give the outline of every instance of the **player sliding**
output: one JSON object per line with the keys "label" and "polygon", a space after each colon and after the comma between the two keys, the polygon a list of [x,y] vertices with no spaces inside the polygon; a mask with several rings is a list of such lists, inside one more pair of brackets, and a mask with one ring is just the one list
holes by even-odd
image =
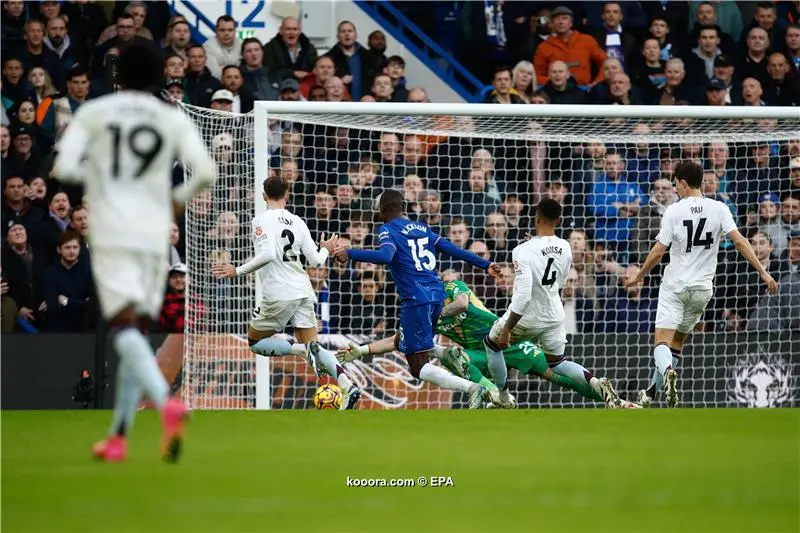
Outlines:
{"label": "player sliding", "polygon": [[[216,178],[216,168],[194,126],[180,111],[152,96],[161,81],[160,59],[149,47],[134,45],[126,48],[118,58],[118,75],[122,91],[87,102],[75,114],[61,141],[53,172],[57,179],[66,183],[84,182],[94,221],[89,230],[93,273],[103,317],[110,323],[112,342],[120,358],[113,418],[108,437],[93,447],[94,457],[110,462],[124,461],[127,451],[126,436],[131,427],[143,390],[160,412],[163,424],[162,458],[174,462],[179,456],[187,411],[179,398],[169,396],[169,387],[160,370],[148,341],[138,329],[141,317],[157,318],[161,307],[167,270],[168,239],[173,215],[172,201],[182,206],[199,191],[213,185]],[[170,192],[175,156],[195,169],[194,178]]]}
{"label": "player sliding", "polygon": [[[493,325],[499,318],[487,309],[468,286],[457,278],[458,274],[451,270],[442,274],[444,279],[450,279],[445,284],[446,302],[435,331],[464,348],[445,348],[438,345],[433,351],[445,367],[455,374],[481,384],[489,390],[493,402],[500,407],[509,408],[516,407],[512,397],[509,393],[504,403],[500,401],[498,388],[489,380],[488,362],[483,341]],[[577,382],[555,372],[548,366],[546,358],[541,348],[528,340],[513,345],[503,351],[506,366],[517,370],[523,374],[541,377],[558,385],[575,391],[587,398],[603,402],[603,398],[585,381]],[[348,362],[368,354],[383,354],[394,350],[393,336],[360,346],[354,343],[347,348],[340,349],[338,355],[341,362]],[[635,407],[626,402],[625,407]],[[612,403],[609,407],[617,407]]]}
{"label": "player sliding", "polygon": [[378,250],[349,249],[342,246],[337,247],[336,253],[337,259],[358,261],[388,265],[401,299],[399,334],[394,337],[397,347],[406,356],[412,376],[444,388],[468,393],[470,409],[480,407],[486,388],[479,384],[471,382],[429,362],[434,346],[434,329],[438,321],[445,295],[442,284],[436,272],[437,257],[435,251],[441,252],[488,271],[494,278],[500,275],[500,269],[496,265],[456,246],[432,231],[430,227],[421,222],[414,222],[404,217],[405,208],[403,195],[395,190],[386,190],[381,194],[379,202],[380,217],[385,222],[378,230]]}
{"label": "player sliding", "polygon": [[592,377],[592,373],[579,364],[565,358],[566,332],[564,324],[565,314],[559,293],[571,265],[572,255],[570,243],[555,235],[555,229],[561,216],[562,206],[552,199],[544,199],[537,205],[535,223],[535,235],[512,251],[515,274],[513,294],[509,308],[502,318],[495,322],[484,342],[488,361],[488,366],[494,382],[501,391],[501,400],[507,393],[507,368],[502,352],[512,343],[528,340],[542,346],[549,366],[557,374],[564,376],[581,385],[588,385],[611,407],[624,407],[622,402],[608,379]]}
{"label": "player sliding", "polygon": [[678,402],[677,377],[676,367],[686,338],[700,320],[712,295],[721,235],[728,235],[741,255],[755,268],[771,293],[776,293],[778,285],[758,260],[749,242],[738,230],[728,207],[721,202],[703,197],[700,190],[703,172],[700,166],[690,161],[679,164],[674,173],[677,192],[681,199],[667,208],[662,218],[660,232],[639,273],[625,282],[626,287],[639,283],[661,259],[666,251],[670,249],[670,261],[665,270],[659,292],[655,325],[655,343],[654,356],[656,368],[650,388],[640,391],[639,403],[645,407],[650,405],[658,390],[665,390],[668,407],[675,407]]}
{"label": "player sliding", "polygon": [[[307,355],[307,360],[318,375],[325,373],[336,378],[344,396],[341,409],[353,409],[361,393],[338,362],[334,353],[321,347],[317,341],[316,297],[309,278],[303,267],[302,256],[313,267],[322,266],[333,251],[338,239],[335,234],[326,240],[323,234],[320,242],[322,249],[318,251],[307,226],[302,219],[286,210],[289,194],[289,183],[282,177],[271,177],[264,181],[264,198],[268,210],[252,220],[252,233],[255,255],[250,261],[238,267],[228,264],[212,265],[212,273],[219,278],[230,278],[247,275],[256,271],[262,290],[262,301],[254,311],[248,330],[248,341],[251,351],[262,356]],[[292,345],[288,341],[273,337],[277,333],[283,331],[289,322],[293,327],[295,336],[301,344]]]}

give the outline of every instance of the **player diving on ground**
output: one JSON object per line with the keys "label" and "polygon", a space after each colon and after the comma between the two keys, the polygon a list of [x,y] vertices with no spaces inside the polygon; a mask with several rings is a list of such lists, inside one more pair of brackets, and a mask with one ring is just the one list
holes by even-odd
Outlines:
{"label": "player diving on ground", "polygon": [[[481,301],[467,285],[458,279],[458,274],[452,270],[444,272],[446,300],[435,332],[457,343],[458,347],[435,346],[434,354],[451,372],[486,387],[495,405],[505,408],[512,408],[516,406],[512,395],[508,394],[504,401],[500,399],[499,390],[489,379],[488,361],[483,342],[494,324],[500,319],[485,307]],[[589,399],[604,402],[602,396],[585,381],[576,381],[555,372],[549,367],[543,349],[527,340],[515,344],[503,350],[506,365],[526,375],[541,377],[562,387],[570,389]],[[375,355],[394,351],[396,344],[395,335],[363,345],[351,343],[349,347],[340,349],[337,355],[341,362],[348,362],[369,354]],[[634,407],[631,403],[623,402],[625,407]],[[613,401],[607,406],[618,407]]]}

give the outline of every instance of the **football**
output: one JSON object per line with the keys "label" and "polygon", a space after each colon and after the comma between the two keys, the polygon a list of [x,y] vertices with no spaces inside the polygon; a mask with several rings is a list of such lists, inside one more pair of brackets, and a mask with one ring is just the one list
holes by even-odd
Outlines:
{"label": "football", "polygon": [[335,384],[324,384],[317,389],[313,397],[313,401],[316,408],[324,410],[326,409],[337,410],[341,407],[343,398],[342,392],[339,386]]}

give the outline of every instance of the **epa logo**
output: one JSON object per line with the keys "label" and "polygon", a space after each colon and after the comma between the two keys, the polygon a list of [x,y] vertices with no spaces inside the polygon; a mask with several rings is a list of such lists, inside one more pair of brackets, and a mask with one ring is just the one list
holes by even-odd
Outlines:
{"label": "epa logo", "polygon": [[733,367],[729,369],[729,383],[728,390],[729,400],[738,406],[755,407],[759,408],[789,406],[794,399],[794,393],[791,386],[792,380],[792,365],[779,355],[770,355],[759,349],[761,353],[742,357],[738,359]]}

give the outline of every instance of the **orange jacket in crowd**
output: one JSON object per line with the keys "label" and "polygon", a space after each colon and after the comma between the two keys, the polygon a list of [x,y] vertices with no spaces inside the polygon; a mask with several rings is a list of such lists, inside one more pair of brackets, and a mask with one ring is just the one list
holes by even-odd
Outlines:
{"label": "orange jacket in crowd", "polygon": [[[567,41],[558,36],[552,35],[537,47],[534,59],[534,64],[538,85],[545,85],[548,80],[548,67],[552,61],[564,61],[568,66],[571,74],[575,79],[578,85],[585,86],[603,80],[602,69],[602,63],[607,57],[605,52],[593,37],[573,30]],[[593,81],[591,73],[592,61],[598,65],[598,75]]]}

